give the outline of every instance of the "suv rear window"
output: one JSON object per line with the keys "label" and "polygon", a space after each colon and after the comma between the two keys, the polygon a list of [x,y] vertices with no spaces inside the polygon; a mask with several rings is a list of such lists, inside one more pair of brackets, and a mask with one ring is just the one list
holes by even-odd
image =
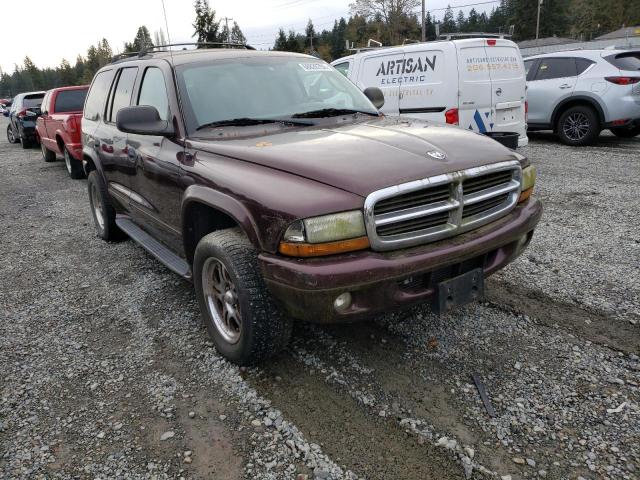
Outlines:
{"label": "suv rear window", "polygon": [[41,106],[43,98],[44,98],[44,93],[40,94],[36,94],[30,95],[25,96],[22,102],[22,108],[32,108]]}
{"label": "suv rear window", "polygon": [[640,71],[640,52],[628,52],[606,57],[606,60],[613,65],[621,70],[625,70]]}
{"label": "suv rear window", "polygon": [[82,111],[87,93],[87,89],[81,89],[77,90],[67,90],[58,92],[55,102],[54,111],[59,113],[68,112]]}
{"label": "suv rear window", "polygon": [[84,118],[91,120],[99,120],[104,110],[105,99],[110,86],[113,73],[110,69],[97,74],[94,80],[89,93],[84,110]]}

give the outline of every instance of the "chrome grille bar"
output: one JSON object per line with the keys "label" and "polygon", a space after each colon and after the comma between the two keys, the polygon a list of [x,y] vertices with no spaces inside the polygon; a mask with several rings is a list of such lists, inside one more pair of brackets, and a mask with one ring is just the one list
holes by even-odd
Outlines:
{"label": "chrome grille bar", "polygon": [[[488,223],[506,214],[515,207],[521,188],[522,171],[519,162],[514,160],[454,172],[397,185],[373,192],[366,198],[364,208],[365,222],[371,246],[375,250],[382,251],[408,247],[430,242],[456,235]],[[464,194],[465,181],[469,181],[470,194]],[[377,202],[381,202],[384,206],[376,211]],[[449,198],[445,199],[443,194],[448,188]]]}

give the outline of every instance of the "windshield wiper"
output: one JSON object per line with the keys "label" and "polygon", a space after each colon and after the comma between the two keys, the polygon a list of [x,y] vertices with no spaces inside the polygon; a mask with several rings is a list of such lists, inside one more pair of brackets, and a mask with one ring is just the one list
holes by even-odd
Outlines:
{"label": "windshield wiper", "polygon": [[241,118],[229,119],[212,122],[201,125],[195,129],[198,130],[214,127],[237,126],[248,126],[265,124],[280,123],[294,125],[302,125],[309,126],[313,123],[293,120],[287,118],[277,119],[267,119],[243,117]]}
{"label": "windshield wiper", "polygon": [[326,108],[322,109],[299,113],[297,113],[291,116],[293,118],[317,118],[338,116],[342,115],[357,114],[364,114],[372,116],[379,116],[379,114],[374,112],[351,109]]}

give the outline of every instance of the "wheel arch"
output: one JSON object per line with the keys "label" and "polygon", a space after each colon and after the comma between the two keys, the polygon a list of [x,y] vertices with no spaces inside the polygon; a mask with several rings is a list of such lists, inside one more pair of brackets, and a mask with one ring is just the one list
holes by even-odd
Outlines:
{"label": "wheel arch", "polygon": [[184,250],[188,262],[192,264],[196,247],[202,237],[214,231],[237,226],[245,233],[250,241],[258,250],[262,250],[262,241],[258,233],[258,229],[251,214],[239,201],[228,195],[206,187],[195,185],[187,188],[183,197],[182,206],[182,230]]}
{"label": "wheel arch", "polygon": [[561,114],[567,109],[574,106],[578,106],[580,105],[592,107],[596,111],[601,127],[605,122],[605,113],[603,108],[599,101],[592,97],[585,95],[578,95],[569,97],[560,102],[554,109],[551,119],[551,124],[555,132],[556,129],[556,124]]}
{"label": "wheel arch", "polygon": [[102,173],[99,161],[96,154],[92,150],[85,147],[82,153],[82,162],[84,171],[87,178],[91,171],[96,170]]}

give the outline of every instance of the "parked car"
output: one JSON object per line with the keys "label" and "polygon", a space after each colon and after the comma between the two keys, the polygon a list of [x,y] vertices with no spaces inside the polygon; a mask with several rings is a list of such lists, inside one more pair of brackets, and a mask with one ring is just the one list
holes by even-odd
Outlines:
{"label": "parked car", "polygon": [[[104,66],[94,77],[85,105],[82,124],[83,152],[91,209],[98,235],[109,242],[126,233],[177,274],[193,281],[202,316],[219,352],[238,364],[253,363],[280,350],[288,342],[293,318],[319,322],[350,321],[428,301],[437,312],[483,297],[484,278],[511,262],[528,245],[543,208],[532,195],[536,170],[523,156],[482,135],[442,124],[382,116],[378,110],[384,102],[381,90],[372,87],[363,92],[325,62],[303,54],[232,49],[201,49],[176,52],[149,52]],[[320,91],[312,87],[318,82],[326,86]]]}
{"label": "parked car", "polygon": [[40,108],[45,92],[31,92],[18,94],[13,100],[10,110],[3,114],[9,118],[10,122],[7,128],[7,138],[10,143],[21,143],[23,148],[29,148],[34,143],[38,142],[37,136],[35,128],[37,118],[41,112]]}
{"label": "parked car", "polygon": [[37,120],[36,128],[40,141],[43,158],[46,162],[56,161],[56,154],[63,155],[67,170],[71,178],[75,179],[84,178],[82,162],[81,122],[83,108],[89,85],[57,88],[47,91],[42,103],[42,114]]}
{"label": "parked car", "polygon": [[10,107],[11,106],[5,106],[5,104],[0,103],[0,113],[3,114],[5,113],[3,112],[8,112]]}
{"label": "parked car", "polygon": [[397,115],[450,123],[476,132],[494,135],[498,140],[504,132],[516,133],[514,147],[527,145],[525,115],[526,111],[525,96],[526,83],[522,57],[516,43],[500,38],[466,38],[451,40],[446,40],[384,48],[365,49],[353,55],[336,60],[331,64],[356,84],[359,88],[378,87],[384,92],[385,102],[382,112],[388,115]]}
{"label": "parked car", "polygon": [[553,130],[564,144],[577,146],[592,144],[603,129],[608,129],[616,136],[627,138],[640,134],[640,50],[575,50],[533,56],[524,60],[527,73],[528,124],[529,130]]}

